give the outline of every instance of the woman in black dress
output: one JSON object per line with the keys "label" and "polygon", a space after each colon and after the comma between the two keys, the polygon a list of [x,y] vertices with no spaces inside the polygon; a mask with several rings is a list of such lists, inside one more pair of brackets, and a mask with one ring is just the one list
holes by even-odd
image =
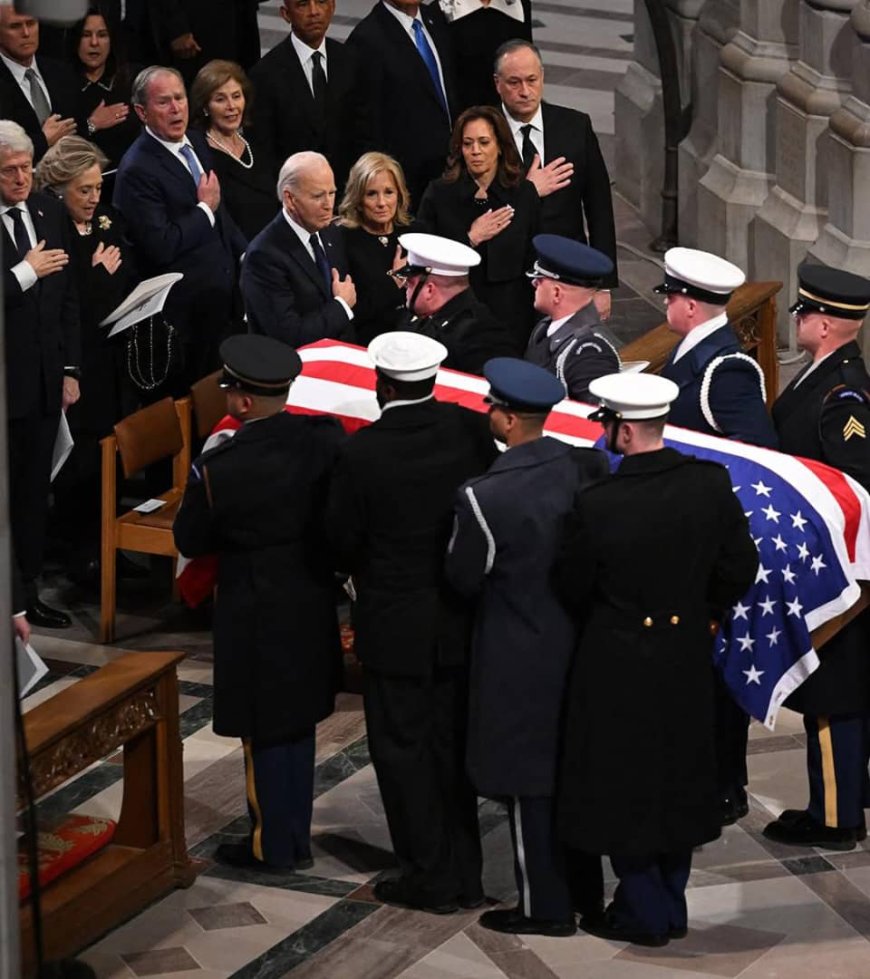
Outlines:
{"label": "woman in black dress", "polygon": [[532,266],[534,258],[532,240],[539,228],[540,200],[534,186],[524,178],[521,160],[502,112],[490,106],[474,106],[461,114],[454,125],[446,171],[442,177],[430,183],[421,201],[415,230],[421,230],[469,244],[481,254],[481,264],[470,271],[471,285],[476,295],[511,332],[517,353],[521,355],[525,350],[534,320],[532,287],[525,274]]}
{"label": "woman in black dress", "polygon": [[220,182],[222,202],[247,239],[251,241],[275,216],[280,206],[273,175],[275,171],[271,160],[243,134],[243,126],[250,116],[253,90],[250,80],[238,63],[214,59],[200,69],[190,89],[190,124],[204,129],[212,155],[213,166]]}
{"label": "woman in black dress", "polygon": [[90,6],[87,15],[68,32],[69,60],[81,78],[81,89],[79,99],[83,115],[87,117],[87,138],[100,149],[109,162],[104,169],[115,170],[121,158],[140,132],[140,125],[129,104],[132,84],[137,69],[127,63],[117,24],[107,8],[98,3]]}
{"label": "woman in black dress", "polygon": [[109,327],[99,325],[133,289],[136,279],[131,248],[124,238],[121,216],[108,205],[101,204],[102,168],[108,163],[99,148],[78,136],[65,136],[48,150],[35,171],[35,186],[58,196],[66,206],[74,230],[69,260],[80,295],[81,364],[80,399],[66,411],[75,446],[54,484],[55,512],[59,528],[74,550],[73,566],[96,565],[100,536],[100,439],[110,432],[114,424],[137,407],[137,397],[127,371],[125,336],[108,338]]}
{"label": "woman in black dress", "polygon": [[342,229],[350,273],[356,287],[357,295],[353,324],[357,342],[365,346],[378,334],[395,329],[404,305],[404,294],[397,281],[387,273],[402,265],[398,236],[410,226],[411,219],[408,213],[410,198],[401,166],[395,159],[381,152],[368,152],[358,159],[349,174],[343,199],[340,206],[338,224]]}

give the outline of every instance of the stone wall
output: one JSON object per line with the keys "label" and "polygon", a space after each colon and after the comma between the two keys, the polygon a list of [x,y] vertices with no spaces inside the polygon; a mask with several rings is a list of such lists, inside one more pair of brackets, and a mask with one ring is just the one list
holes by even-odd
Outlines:
{"label": "stone wall", "polygon": [[[787,309],[796,288],[796,266],[806,258],[870,275],[870,0],[666,0],[683,73],[681,80],[684,106],[691,103],[692,127],[680,147],[680,243],[713,251],[739,264],[752,278],[783,280],[778,326],[781,345],[794,347],[794,331]],[[651,231],[659,229],[663,131],[659,69],[644,0],[636,0],[636,58],[616,95],[617,152],[615,174],[617,187],[640,211]],[[870,354],[870,330],[864,329],[864,348]]]}

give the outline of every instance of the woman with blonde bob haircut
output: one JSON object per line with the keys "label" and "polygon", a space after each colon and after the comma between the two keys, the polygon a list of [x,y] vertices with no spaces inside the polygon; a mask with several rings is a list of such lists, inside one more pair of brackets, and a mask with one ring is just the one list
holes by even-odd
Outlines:
{"label": "woman with blonde bob haircut", "polygon": [[350,273],[357,288],[357,304],[353,323],[358,344],[366,345],[378,334],[395,329],[403,307],[403,294],[399,283],[387,274],[403,264],[398,236],[409,229],[412,220],[408,212],[410,197],[401,165],[393,157],[381,152],[368,152],[361,156],[350,170],[344,195],[340,205],[338,223],[342,229]]}

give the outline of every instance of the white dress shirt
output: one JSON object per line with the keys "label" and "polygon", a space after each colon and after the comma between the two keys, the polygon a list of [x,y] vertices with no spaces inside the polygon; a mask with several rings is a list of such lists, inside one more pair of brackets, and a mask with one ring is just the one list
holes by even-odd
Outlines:
{"label": "white dress shirt", "polygon": [[[305,249],[312,261],[317,264],[310,241],[311,233],[297,223],[289,213],[285,207],[282,212],[286,221]],[[342,297],[333,297],[342,307],[350,320],[354,319],[354,314],[352,309]],[[322,239],[321,241],[321,247],[323,247]],[[318,240],[320,240],[318,232]]]}
{"label": "white dress shirt", "polygon": [[549,339],[558,329],[571,319],[574,314],[573,313],[556,320],[551,321],[547,329],[546,335]]}
{"label": "white dress shirt", "polygon": [[[539,156],[541,166],[545,166],[543,116],[540,104],[535,114],[529,122],[532,127],[529,136]],[[523,135],[521,129],[526,123],[516,120],[502,103],[502,111],[508,123],[521,159],[523,152]]]}
{"label": "white dress shirt", "polygon": [[[38,281],[38,277],[32,266],[27,262],[22,260],[11,268],[23,292],[28,290]],[[30,241],[31,248],[37,244],[35,227],[28,209],[24,204],[12,205],[21,211],[24,226]],[[0,205],[0,215],[2,215],[2,221],[11,241],[15,244],[13,219],[7,215],[11,208],[7,205]]]}
{"label": "white dress shirt", "polygon": [[806,379],[809,376],[820,367],[823,362],[831,356],[832,352],[814,361],[795,379],[794,388],[799,387]]}
{"label": "white dress shirt", "polygon": [[24,66],[0,53],[0,58],[12,74],[25,96],[29,104],[33,107],[30,82],[25,77],[25,73],[32,67],[49,106],[52,107],[51,98],[44,80],[41,75],[34,57],[29,66]]}
{"label": "white dress shirt", "polygon": [[[156,135],[147,125],[144,130],[170,153],[174,155],[194,179],[194,175],[185,157],[181,152],[181,147],[186,145],[190,147],[198,163],[203,174],[207,174],[207,170],[202,164],[194,148],[186,136],[180,141],[166,141]],[[196,205],[204,211],[212,227],[215,225],[215,216],[209,205],[201,201]]]}
{"label": "white dress shirt", "polygon": [[318,48],[312,48],[299,39],[296,35],[291,32],[291,43],[298,57],[310,89],[314,95],[313,82],[313,61],[312,56],[317,50],[321,55],[321,64],[328,82],[328,69],[325,36]]}
{"label": "white dress shirt", "polygon": [[446,88],[444,82],[444,75],[437,47],[418,10],[416,17],[412,18],[389,3],[383,2],[383,6],[396,18],[407,34],[416,50],[415,34],[412,26],[415,20],[419,22],[432,50],[437,64],[441,89],[445,104],[447,103]]}
{"label": "white dress shirt", "polygon": [[[439,0],[439,4],[448,22],[456,21],[481,9],[483,5],[480,0]],[[525,19],[521,3],[517,0],[490,0],[487,8],[501,13],[523,24]]]}
{"label": "white dress shirt", "polygon": [[695,327],[683,338],[678,347],[674,359],[675,363],[692,349],[717,330],[726,325],[728,321],[727,313],[723,312],[715,317]]}

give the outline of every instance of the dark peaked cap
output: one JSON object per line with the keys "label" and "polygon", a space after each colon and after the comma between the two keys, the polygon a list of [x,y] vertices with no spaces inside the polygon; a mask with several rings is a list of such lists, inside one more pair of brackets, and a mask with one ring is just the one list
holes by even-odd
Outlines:
{"label": "dark peaked cap", "polygon": [[802,264],[798,269],[799,284],[797,301],[789,308],[791,313],[812,312],[828,313],[838,318],[862,320],[870,310],[870,279],[842,270],[819,265]]}
{"label": "dark peaked cap", "polygon": [[278,396],[287,392],[291,383],[302,371],[302,361],[295,349],[271,337],[253,334],[233,335],[222,342],[219,351],[223,364],[223,373],[218,385],[223,388],[236,388],[255,395],[268,396]]}

